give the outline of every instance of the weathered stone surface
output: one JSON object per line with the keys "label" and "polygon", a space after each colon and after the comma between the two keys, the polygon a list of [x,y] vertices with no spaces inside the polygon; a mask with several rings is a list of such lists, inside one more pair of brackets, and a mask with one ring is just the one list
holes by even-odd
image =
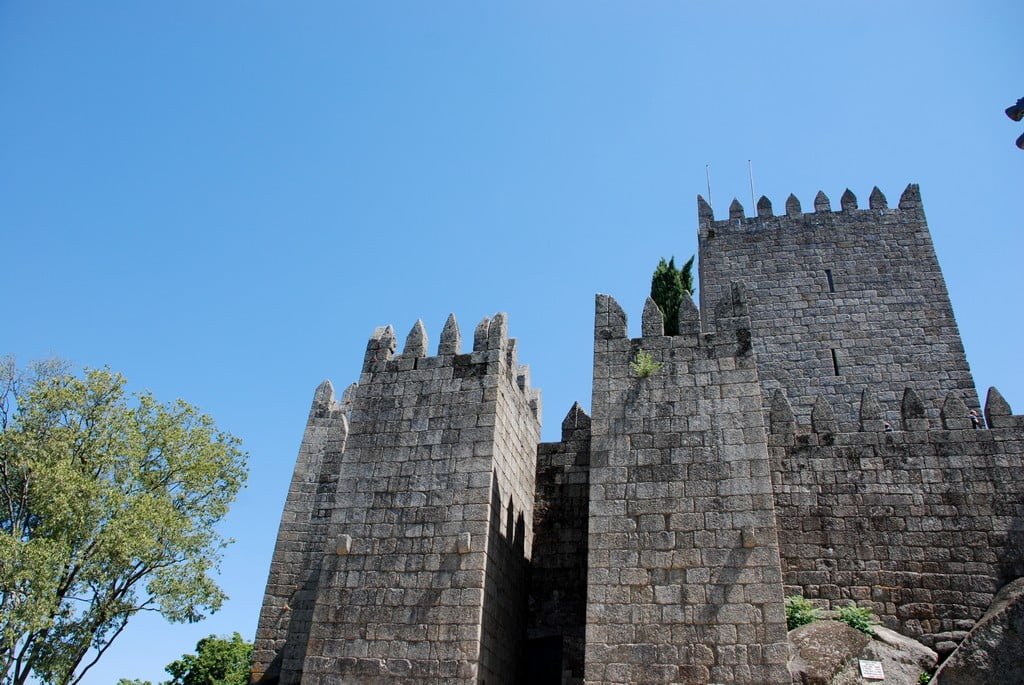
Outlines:
{"label": "weathered stone surface", "polygon": [[985,408],[985,417],[987,425],[994,428],[1000,428],[1014,425],[1014,419],[1009,405],[1000,392],[994,387],[990,387],[987,394]]}
{"label": "weathered stone surface", "polygon": [[801,205],[799,199],[794,194],[790,194],[786,201],[786,210],[787,216],[794,217],[802,213]]}
{"label": "weathered stone surface", "polygon": [[857,208],[857,199],[850,189],[846,189],[840,199],[842,211],[846,212],[856,210]]}
{"label": "weathered stone surface", "polygon": [[960,397],[958,393],[952,392],[947,395],[940,411],[940,415],[943,427],[947,429],[969,429],[973,427],[968,408]]}
{"label": "weathered stone surface", "polygon": [[450,313],[448,317],[441,333],[438,352],[439,355],[456,354],[460,354],[461,336],[458,324],[454,313]]}
{"label": "weathered stone surface", "polygon": [[[702,329],[715,330],[714,337],[693,333],[661,338],[603,335],[610,304],[598,298],[596,314],[589,518],[585,671],[586,683],[725,683],[753,685],[787,682],[781,578],[760,387],[750,350],[743,290],[739,286],[729,289],[715,306],[701,309]],[[628,365],[639,345],[661,365],[658,372],[640,381]]]}
{"label": "weathered stone surface", "polygon": [[893,685],[918,685],[921,673],[930,673],[935,667],[938,654],[916,641],[880,626],[875,628],[876,636],[872,638],[838,621],[820,620],[789,632],[790,660],[788,665],[794,683],[802,685],[859,685],[865,682],[860,673],[859,660],[880,661],[885,675],[884,682]]}
{"label": "weathered stone surface", "polygon": [[642,314],[642,334],[644,337],[655,336],[661,336],[665,334],[664,323],[664,317],[659,307],[651,297],[647,297]]}
{"label": "weathered stone surface", "polygon": [[872,191],[869,197],[869,208],[873,210],[882,210],[888,208],[886,197],[876,185],[872,190]]}
{"label": "weathered stone surface", "polygon": [[735,197],[731,203],[729,209],[729,216],[730,220],[742,220],[745,216],[743,205]]}
{"label": "weathered stone surface", "polygon": [[416,358],[425,357],[427,353],[428,341],[425,327],[422,320],[417,320],[407,337],[402,355]]}
{"label": "weathered stone surface", "polygon": [[[919,685],[921,673],[931,673],[935,668],[938,657],[936,652],[919,642],[882,626],[874,626],[875,636],[858,658],[882,662],[886,682],[895,685]],[[851,682],[861,685],[864,681],[856,671]]]}
{"label": "weathered stone surface", "polygon": [[794,683],[805,685],[832,685],[869,643],[870,637],[840,622],[829,620],[820,620],[797,628],[789,632],[788,637],[790,652],[788,667]]}
{"label": "weathered stone surface", "polygon": [[885,423],[882,410],[870,389],[866,388],[862,391],[860,407],[860,429],[863,431],[877,431],[884,430]]}
{"label": "weathered stone surface", "polygon": [[823,396],[819,396],[816,401],[811,416],[811,420],[812,430],[816,433],[826,435],[832,435],[838,432],[838,427],[834,411],[829,401]]}
{"label": "weathered stone surface", "polygon": [[1024,682],[1024,578],[1011,582],[999,591],[987,611],[956,649],[941,666],[932,682],[936,685],[974,685],[981,682],[987,685],[1019,685]]}
{"label": "weathered stone surface", "polygon": [[841,211],[833,211],[824,192],[815,197],[813,213],[802,213],[789,201],[785,215],[706,222],[699,227],[700,291],[701,310],[719,301],[735,280],[746,283],[752,340],[763,385],[765,407],[776,387],[784,390],[797,416],[807,417],[818,395],[829,396],[841,425],[855,427],[862,391],[869,389],[895,428],[902,429],[898,419],[904,388],[913,387],[924,403],[927,418],[937,425],[938,409],[949,391],[959,392],[968,409],[981,409],[915,185],[908,188],[897,209],[885,208],[880,190],[866,208],[860,210],[852,193],[844,193]]}
{"label": "weathered stone surface", "polygon": [[535,541],[529,597],[529,621],[527,631],[526,672],[523,683],[550,682],[553,672],[543,670],[545,650],[560,644],[562,654],[561,681],[567,685],[581,685],[583,681],[586,618],[589,482],[591,436],[591,420],[578,403],[574,403],[561,424],[562,438],[559,443],[540,443],[537,452],[536,497],[534,515]]}
{"label": "weathered stone surface", "polygon": [[697,307],[689,293],[684,293],[681,300],[678,312],[679,334],[684,335],[694,335],[700,333],[700,315]]}

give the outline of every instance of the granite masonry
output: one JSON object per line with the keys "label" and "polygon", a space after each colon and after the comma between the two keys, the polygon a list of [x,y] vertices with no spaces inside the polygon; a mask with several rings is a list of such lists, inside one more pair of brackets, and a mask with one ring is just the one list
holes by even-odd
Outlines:
{"label": "granite masonry", "polygon": [[664,336],[663,313],[648,299],[637,338],[629,338],[625,313],[611,296],[597,295],[591,416],[574,404],[563,422],[561,442],[540,444],[540,400],[501,313],[477,325],[470,352],[462,353],[458,323],[450,316],[432,357],[422,322],[412,328],[399,355],[391,326],[376,330],[368,344],[361,377],[337,399],[329,381],[317,388],[282,517],[256,638],[252,683],[346,683],[575,684],[651,683],[768,685],[789,683],[783,597],[797,592],[825,609],[855,602],[872,608],[887,626],[948,654],[983,615],[999,589],[1024,573],[1024,422],[992,388],[981,411],[915,184],[892,209],[877,188],[864,209],[847,190],[836,212],[820,192],[808,214],[791,195],[780,217],[762,197],[752,218],[734,201],[727,220],[716,220],[709,205],[698,196],[700,311],[688,297],[680,307],[680,334]]}

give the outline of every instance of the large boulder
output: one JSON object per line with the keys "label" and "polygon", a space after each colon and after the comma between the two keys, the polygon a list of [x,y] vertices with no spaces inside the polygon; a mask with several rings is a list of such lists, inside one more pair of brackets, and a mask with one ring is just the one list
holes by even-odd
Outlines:
{"label": "large boulder", "polygon": [[977,683],[988,685],[1019,685],[1024,682],[1024,577],[1006,585],[997,594],[986,612],[957,648],[941,666],[932,682],[936,685],[973,685]]}
{"label": "large boulder", "polygon": [[921,673],[930,672],[935,666],[937,659],[936,653],[920,643],[878,625],[873,638],[838,621],[822,620],[796,628],[789,633],[790,660],[788,665],[794,683],[802,685],[861,685],[866,681],[861,677],[859,663],[860,659],[881,662],[885,676],[884,683],[888,685],[918,685]]}

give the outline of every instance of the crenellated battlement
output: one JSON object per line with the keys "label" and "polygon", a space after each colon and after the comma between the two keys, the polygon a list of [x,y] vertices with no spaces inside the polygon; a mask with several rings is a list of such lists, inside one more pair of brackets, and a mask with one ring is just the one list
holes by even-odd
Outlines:
{"label": "crenellated battlement", "polygon": [[957,390],[946,393],[936,419],[914,388],[905,388],[897,411],[885,414],[871,389],[862,391],[857,425],[838,424],[833,399],[818,395],[809,415],[797,419],[783,391],[775,389],[769,408],[768,441],[786,594],[799,594],[823,607],[833,609],[854,601],[877,612],[886,626],[921,641],[942,653],[948,653],[985,611],[999,587],[1024,573],[1020,532],[1024,514],[1024,483],[1017,477],[1024,465],[1024,416],[1015,416],[996,389],[990,389],[985,408],[987,428]]}
{"label": "crenellated battlement", "polygon": [[[1024,415],[1013,415],[1008,404],[995,387],[989,389],[984,410],[984,421],[976,410],[969,410],[960,393],[955,391],[947,393],[939,408],[938,421],[930,418],[925,404],[913,388],[908,387],[904,390],[898,416],[886,416],[871,389],[863,389],[859,408],[855,414],[856,424],[842,426],[836,418],[835,400],[819,394],[806,423],[798,420],[783,390],[777,388],[772,394],[767,425],[774,445],[801,444],[835,444],[843,434],[854,435],[868,433],[918,433],[930,431],[943,431],[945,435],[952,431],[1017,429],[1024,428]],[[850,414],[840,407],[840,413],[844,416]],[[821,436],[808,439],[807,436]]]}
{"label": "crenellated battlement", "polygon": [[717,351],[718,356],[727,355],[742,356],[751,351],[749,314],[747,309],[745,287],[740,283],[734,282],[732,286],[716,304],[703,311],[699,310],[690,295],[684,295],[678,311],[679,333],[675,335],[665,335],[664,315],[651,297],[646,298],[641,318],[641,334],[639,338],[629,338],[628,317],[615,299],[611,295],[597,294],[596,299],[595,340],[628,340],[646,349],[668,347],[697,347]]}
{"label": "crenellated battlement", "polygon": [[701,195],[697,195],[697,207],[699,234],[702,239],[710,239],[723,232],[764,231],[803,226],[840,228],[849,223],[860,224],[867,222],[896,223],[903,221],[921,221],[924,217],[918,184],[909,184],[902,194],[896,208],[890,208],[886,197],[877,186],[871,190],[866,208],[858,208],[858,201],[852,190],[846,189],[840,199],[840,209],[833,212],[830,199],[820,190],[813,200],[814,212],[803,212],[800,200],[791,193],[786,200],[784,213],[775,215],[771,201],[764,195],[759,198],[753,215],[748,216],[741,202],[734,198],[730,204],[727,219],[716,219],[713,208]]}
{"label": "crenellated battlement", "polygon": [[484,317],[474,329],[472,352],[461,354],[461,334],[455,314],[449,314],[442,331],[435,356],[428,356],[429,337],[422,319],[417,320],[408,334],[401,352],[396,355],[397,341],[394,329],[390,324],[376,328],[367,344],[362,370],[363,376],[362,382],[371,383],[381,374],[450,369],[454,378],[503,374],[524,394],[536,417],[540,414],[540,390],[531,387],[529,366],[518,363],[516,339],[509,337],[507,315],[500,312],[491,317]]}
{"label": "crenellated battlement", "polygon": [[338,397],[329,380],[316,387],[279,534],[258,633],[253,683],[417,682],[433,685],[543,681],[610,685],[638,681],[761,685],[790,682],[783,596],[796,593],[832,610],[853,601],[874,610],[885,625],[947,654],[983,614],[1000,586],[1024,573],[1024,422],[994,387],[980,404],[914,183],[892,207],[877,187],[862,204],[849,189],[835,203],[818,191],[808,210],[791,194],[779,212],[762,196],[750,217],[737,199],[721,217],[698,195],[700,307],[689,295],[678,306],[678,334],[665,335],[666,312],[647,297],[635,331],[615,297],[596,295],[590,416],[576,403],[562,421],[560,442],[540,442],[540,398],[502,312],[480,320],[464,342],[455,314],[447,316],[435,348],[421,319],[400,339],[392,325],[378,327],[367,342],[361,376]]}

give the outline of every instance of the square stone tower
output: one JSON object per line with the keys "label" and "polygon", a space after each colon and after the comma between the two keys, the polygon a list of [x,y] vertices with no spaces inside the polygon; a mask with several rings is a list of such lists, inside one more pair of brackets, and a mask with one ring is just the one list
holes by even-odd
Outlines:
{"label": "square stone tower", "polygon": [[699,313],[688,296],[679,311],[680,335],[665,336],[661,312],[650,298],[645,306],[642,338],[628,339],[625,313],[611,297],[598,294],[596,309],[591,457],[585,682],[595,684],[663,683],[757,685],[788,682],[786,636],[778,539],[758,374],[751,348],[749,323],[739,287],[730,290],[714,312],[715,335],[702,335]]}
{"label": "square stone tower", "polygon": [[[330,685],[346,683],[516,683],[526,622],[526,572],[532,549],[535,464],[539,438],[538,393],[529,386],[527,368],[519,366],[503,313],[477,327],[473,352],[460,355],[457,323],[450,316],[436,356],[428,357],[425,331],[419,321],[408,336],[403,353],[394,357],[395,337],[390,327],[378,329],[368,344],[362,376],[347,398],[348,429],[345,443],[331,459],[315,423],[301,452],[296,485],[289,496],[258,634],[254,681]],[[329,486],[314,506],[299,504],[310,500],[309,472]]]}
{"label": "square stone tower", "polygon": [[887,416],[895,422],[905,387],[913,387],[924,401],[929,418],[938,417],[938,408],[950,391],[957,391],[969,408],[978,409],[978,400],[944,282],[929,233],[917,184],[910,184],[894,208],[889,208],[884,195],[875,187],[866,209],[858,209],[856,197],[848,190],[842,195],[840,211],[833,211],[826,195],[818,192],[812,213],[803,213],[798,199],[790,195],[784,215],[774,215],[768,198],[759,199],[756,217],[746,217],[742,206],[734,200],[727,220],[716,221],[710,206],[698,195],[700,293],[702,306],[718,301],[734,280],[746,285],[752,337],[766,404],[775,389],[782,389],[798,415],[809,415],[817,396],[831,396],[840,423],[850,423],[865,388],[874,392]]}

